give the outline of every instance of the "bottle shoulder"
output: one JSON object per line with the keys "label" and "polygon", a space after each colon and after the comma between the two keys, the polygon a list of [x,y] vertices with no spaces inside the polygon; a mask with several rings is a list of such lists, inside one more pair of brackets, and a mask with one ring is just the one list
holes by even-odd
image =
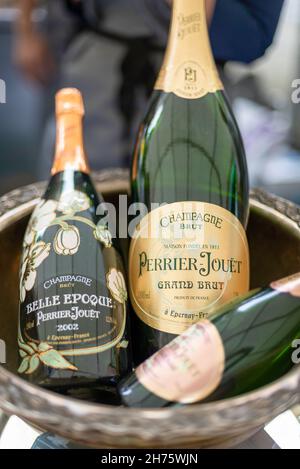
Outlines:
{"label": "bottle shoulder", "polygon": [[[202,144],[202,148],[208,145],[207,151],[212,152],[222,145],[226,144],[231,145],[234,154],[236,152],[241,159],[245,158],[245,152],[240,132],[229,102],[224,92],[221,90],[214,93],[210,93],[199,99],[186,99],[179,97],[173,93],[168,93],[161,91],[155,91],[151,98],[146,115],[141,126],[137,146],[145,143],[150,144],[154,140],[159,138],[162,145],[170,144],[173,145],[179,144],[183,140],[192,145]],[[212,147],[213,142],[216,146]]]}
{"label": "bottle shoulder", "polygon": [[183,99],[174,94],[156,91],[152,97],[147,114],[141,127],[135,151],[132,168],[133,201],[168,203],[177,201],[192,200],[214,203],[225,208],[236,214],[243,224],[247,223],[248,211],[249,187],[247,166],[243,143],[231,110],[223,92],[209,93],[201,99]]}

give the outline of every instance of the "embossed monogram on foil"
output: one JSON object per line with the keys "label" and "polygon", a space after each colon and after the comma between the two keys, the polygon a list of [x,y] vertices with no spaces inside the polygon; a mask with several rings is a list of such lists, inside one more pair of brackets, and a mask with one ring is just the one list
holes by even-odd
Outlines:
{"label": "embossed monogram on foil", "polygon": [[204,1],[201,6],[199,0],[185,0],[181,2],[177,0],[174,5],[174,10],[169,43],[167,49],[165,59],[156,84],[155,89],[167,92],[172,92],[178,96],[187,99],[198,99],[204,96],[209,92],[213,93],[223,89],[223,85],[219,77],[210,46],[205,14]]}

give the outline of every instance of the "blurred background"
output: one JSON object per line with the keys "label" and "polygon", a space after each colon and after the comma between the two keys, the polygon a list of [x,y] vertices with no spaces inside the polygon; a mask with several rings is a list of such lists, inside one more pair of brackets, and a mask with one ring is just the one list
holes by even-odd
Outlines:
{"label": "blurred background", "polygon": [[[300,203],[300,104],[292,103],[293,81],[300,78],[300,0],[286,0],[274,42],[263,57],[250,65],[227,62],[224,68],[224,81],[245,141],[252,186],[263,187],[272,192]],[[44,178],[47,173],[45,167],[41,170],[40,160],[46,148],[50,149],[54,142],[53,105],[53,95],[58,83],[58,72],[53,69],[46,70],[49,79],[45,80],[42,71],[39,84],[24,74],[16,64],[15,48],[16,42],[15,26],[18,10],[16,2],[9,0],[0,0],[0,79],[5,80],[6,86],[6,103],[0,105],[0,194],[22,185]],[[72,21],[58,0],[38,2],[31,18],[39,32],[46,30],[52,35],[51,45],[54,57],[60,59],[76,26],[76,15],[72,14]],[[109,166],[109,158],[101,157],[101,151],[97,167]],[[77,48],[73,48],[70,60],[81,53],[82,43]],[[156,60],[160,61],[162,52],[158,49]],[[52,7],[51,18],[49,23],[49,6],[51,2]],[[109,134],[109,129],[104,129],[105,136]],[[110,55],[109,44],[105,54]],[[97,122],[99,130],[102,123]],[[126,22],[126,13],[122,19]],[[121,64],[125,69],[125,61]]]}

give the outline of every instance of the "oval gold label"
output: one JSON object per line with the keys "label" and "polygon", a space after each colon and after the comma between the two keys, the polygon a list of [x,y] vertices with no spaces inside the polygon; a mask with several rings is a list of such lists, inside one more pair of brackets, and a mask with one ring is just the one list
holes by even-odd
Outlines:
{"label": "oval gold label", "polygon": [[129,281],[131,301],[134,309],[139,318],[151,327],[167,333],[180,334],[193,324],[210,316],[216,308],[249,290],[249,255],[247,239],[243,226],[235,216],[226,210],[213,204],[197,202],[177,202],[157,208],[144,217],[138,225],[132,238],[129,255]]}
{"label": "oval gold label", "polygon": [[225,360],[225,353],[222,341],[218,331],[214,325],[208,321],[203,321],[188,329],[186,332],[175,339],[139,366],[136,370],[136,376],[143,386],[158,396],[170,402],[180,402],[184,404],[190,404],[202,400],[213,392],[219,385],[223,376]]}

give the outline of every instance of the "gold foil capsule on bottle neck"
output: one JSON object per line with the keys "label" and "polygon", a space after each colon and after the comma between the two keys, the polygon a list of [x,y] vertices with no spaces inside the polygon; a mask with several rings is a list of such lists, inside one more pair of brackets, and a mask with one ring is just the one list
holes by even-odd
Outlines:
{"label": "gold foil capsule on bottle neck", "polygon": [[56,144],[56,148],[53,166],[51,172],[52,175],[70,169],[89,174],[89,168],[84,149],[82,130],[82,118],[84,114],[84,108],[83,99],[80,91],[74,88],[66,88],[59,91],[56,95],[56,115],[57,121]]}
{"label": "gold foil capsule on bottle neck", "polygon": [[85,112],[84,107],[82,95],[78,89],[74,88],[65,88],[61,90],[56,94],[56,115],[58,116],[65,113],[75,113],[83,116]]}

